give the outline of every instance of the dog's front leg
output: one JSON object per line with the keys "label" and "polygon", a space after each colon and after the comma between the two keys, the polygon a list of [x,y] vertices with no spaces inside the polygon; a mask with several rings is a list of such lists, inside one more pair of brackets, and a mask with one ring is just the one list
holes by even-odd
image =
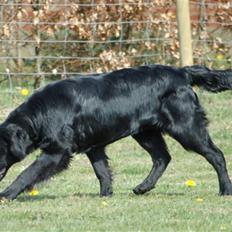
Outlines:
{"label": "dog's front leg", "polygon": [[38,158],[27,168],[17,177],[15,181],[2,192],[0,194],[0,198],[5,198],[11,200],[15,199],[20,193],[24,191],[27,187],[32,185],[38,181],[45,171],[46,173],[48,169],[53,169],[58,164],[62,157],[62,155],[55,155],[43,154]]}

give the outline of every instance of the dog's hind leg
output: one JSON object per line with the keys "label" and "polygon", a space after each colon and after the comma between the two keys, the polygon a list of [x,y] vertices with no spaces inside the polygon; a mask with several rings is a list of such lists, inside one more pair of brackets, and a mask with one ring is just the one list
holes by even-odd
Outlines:
{"label": "dog's hind leg", "polygon": [[135,135],[133,135],[133,137],[150,155],[152,159],[153,163],[152,169],[151,170],[149,174],[143,182],[133,189],[134,194],[142,194],[154,188],[156,183],[163,173],[167,167],[171,159],[164,140],[162,136],[160,131],[152,130],[148,130]]}
{"label": "dog's hind leg", "polygon": [[192,130],[191,128],[183,133],[178,134],[173,136],[185,149],[194,151],[195,152],[203,156],[213,167],[217,173],[219,184],[219,191],[220,195],[232,195],[232,188],[231,181],[228,175],[228,172],[226,166],[226,162],[223,154],[221,150],[218,148],[216,146],[211,139],[206,129],[201,127],[201,128],[195,124],[196,125],[192,125]]}
{"label": "dog's hind leg", "polygon": [[112,175],[108,162],[108,158],[104,150],[104,147],[98,147],[100,148],[96,148],[89,150],[91,151],[86,152],[86,154],[88,157],[93,167],[95,173],[99,181],[100,185],[100,196],[111,196],[113,192],[112,189]]}
{"label": "dog's hind leg", "polygon": [[162,101],[163,103],[161,110],[165,120],[166,125],[166,132],[170,134],[174,138],[187,150],[191,150],[196,152],[204,157],[213,167],[216,171],[218,176],[220,191],[220,195],[232,195],[232,187],[231,182],[229,178],[223,153],[216,146],[212,141],[208,133],[207,128],[207,122],[205,114],[203,110],[198,101],[197,97],[191,89],[182,87]]}
{"label": "dog's hind leg", "polygon": [[38,158],[27,168],[17,177],[15,181],[2,192],[1,191],[0,196],[1,198],[14,199],[22,192],[30,186],[31,186],[42,179],[40,178],[43,177],[45,172],[46,173],[47,173],[59,164],[59,163],[62,159],[63,155],[61,154],[57,155],[53,155],[43,154]]}

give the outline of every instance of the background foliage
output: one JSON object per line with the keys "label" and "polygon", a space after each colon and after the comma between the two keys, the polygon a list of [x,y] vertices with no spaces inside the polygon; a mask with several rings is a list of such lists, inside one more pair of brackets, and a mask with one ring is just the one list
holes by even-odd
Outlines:
{"label": "background foliage", "polygon": [[[1,22],[0,37],[2,41],[0,55],[3,62],[0,66],[0,71],[3,76],[11,73],[13,77],[25,78],[31,76],[39,78],[52,74],[56,78],[64,77],[68,73],[102,72],[149,63],[156,63],[178,65],[179,61],[179,48],[176,18],[176,3],[172,0],[111,0],[107,1],[103,0],[46,0],[42,1],[34,0],[13,1],[3,0],[1,7]],[[207,65],[214,68],[226,68],[231,67],[231,60],[232,48],[231,44],[232,26],[231,22],[232,18],[231,2],[223,0],[195,0],[190,2],[192,28],[194,52],[194,62]]]}

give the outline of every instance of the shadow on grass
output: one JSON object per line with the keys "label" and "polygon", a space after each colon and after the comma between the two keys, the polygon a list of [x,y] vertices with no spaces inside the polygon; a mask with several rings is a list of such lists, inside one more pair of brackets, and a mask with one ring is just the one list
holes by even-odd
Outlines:
{"label": "shadow on grass", "polygon": [[63,199],[73,197],[85,198],[86,197],[96,198],[100,198],[99,194],[97,193],[76,193],[69,195],[70,194],[64,195],[55,195],[41,194],[37,196],[33,196],[23,195],[19,196],[17,199],[18,202],[22,202],[39,201],[50,200]]}
{"label": "shadow on grass", "polygon": [[159,192],[155,192],[157,193],[147,193],[140,195],[133,194],[133,193],[127,195],[130,197],[138,198],[141,197],[155,197],[153,198],[162,197],[173,197],[184,196],[187,194],[183,193],[177,193],[173,192],[175,193]]}
{"label": "shadow on grass", "polygon": [[178,192],[180,193],[176,192],[159,192],[152,194],[156,196],[162,196],[160,195],[165,196],[183,196],[187,195],[183,192]]}
{"label": "shadow on grass", "polygon": [[[98,193],[82,193],[78,192],[70,195],[53,195],[43,194],[36,196],[33,197],[25,195],[19,196],[17,199],[17,201],[22,202],[28,202],[50,200],[63,199],[72,197],[85,198],[104,198],[106,197],[100,197]],[[154,192],[146,193],[141,195],[137,195],[131,192],[119,192],[115,194],[106,198],[110,198],[116,196],[133,198],[146,197],[161,197],[159,196],[166,197],[164,196],[171,197],[184,196],[185,194],[186,193],[170,192]]]}
{"label": "shadow on grass", "polygon": [[82,198],[85,197],[100,198],[100,195],[97,193],[74,193],[73,196]]}
{"label": "shadow on grass", "polygon": [[[46,195],[48,194],[43,195],[41,194],[42,195],[32,197],[30,196],[19,196],[17,199],[18,202],[26,202],[39,201],[50,200],[54,200],[58,198],[61,198],[61,196],[51,195]],[[64,195],[63,197],[65,197]]]}

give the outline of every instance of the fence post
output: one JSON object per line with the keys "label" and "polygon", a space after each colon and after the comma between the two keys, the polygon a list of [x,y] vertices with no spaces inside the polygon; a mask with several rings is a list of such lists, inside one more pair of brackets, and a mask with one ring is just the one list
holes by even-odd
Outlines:
{"label": "fence post", "polygon": [[181,66],[192,65],[193,63],[192,47],[191,28],[190,17],[189,4],[189,0],[177,0],[177,15],[178,31],[180,47],[180,58]]}

